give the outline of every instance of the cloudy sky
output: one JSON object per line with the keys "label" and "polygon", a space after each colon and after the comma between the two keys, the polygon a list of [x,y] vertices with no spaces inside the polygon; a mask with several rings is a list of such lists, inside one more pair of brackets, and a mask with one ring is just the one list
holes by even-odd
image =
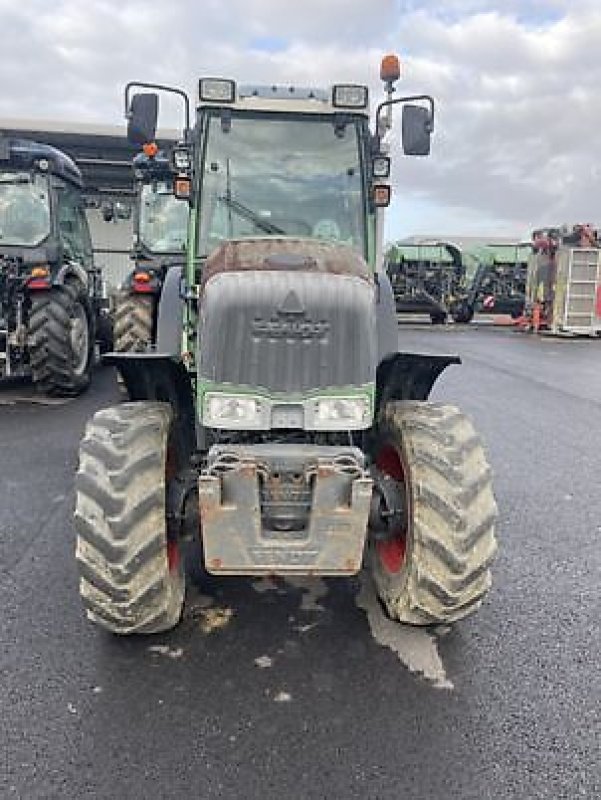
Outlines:
{"label": "cloudy sky", "polygon": [[[325,85],[338,81],[369,83],[373,100],[379,96],[378,67],[383,52],[398,52],[403,62],[403,91],[432,93],[437,101],[437,121],[432,156],[427,159],[396,158],[393,174],[395,198],[389,218],[389,238],[410,234],[525,235],[535,225],[579,221],[601,222],[601,7],[599,0],[508,0],[489,3],[473,0],[181,0],[160,3],[147,0],[0,0],[2,43],[0,51],[0,117],[58,119],[122,124],[122,84],[133,79],[179,84],[193,92],[198,75],[224,75],[241,81]],[[162,122],[173,122],[167,107]]]}

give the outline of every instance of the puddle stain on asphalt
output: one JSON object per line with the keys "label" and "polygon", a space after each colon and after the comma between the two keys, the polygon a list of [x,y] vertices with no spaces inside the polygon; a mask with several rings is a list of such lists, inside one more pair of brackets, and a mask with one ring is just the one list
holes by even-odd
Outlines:
{"label": "puddle stain on asphalt", "polygon": [[264,594],[268,592],[274,592],[278,594],[286,594],[287,592],[285,587],[288,586],[302,591],[302,596],[300,610],[305,611],[323,611],[324,608],[319,601],[323,599],[328,593],[328,586],[324,580],[320,578],[300,576],[286,576],[282,581],[268,577],[257,580],[251,584],[253,589],[260,594]]}
{"label": "puddle stain on asphalt", "polygon": [[254,659],[254,664],[259,668],[263,669],[270,668],[273,664],[273,659],[269,656],[263,655]]}
{"label": "puddle stain on asphalt", "polygon": [[284,590],[278,584],[275,579],[268,577],[264,577],[256,580],[251,583],[253,590],[260,594],[264,594],[268,592],[276,592],[279,594],[285,594]]}
{"label": "puddle stain on asphalt", "polygon": [[302,590],[301,610],[306,611],[323,611],[324,607],[318,602],[324,598],[328,592],[328,587],[323,579],[299,576],[293,576],[284,578],[286,583],[294,588]]}
{"label": "puddle stain on asphalt", "polygon": [[234,610],[230,607],[203,607],[195,609],[193,617],[197,620],[202,632],[207,635],[224,628],[229,624],[234,615]]}
{"label": "puddle stain on asphalt", "polygon": [[184,650],[180,647],[172,648],[167,645],[152,645],[148,647],[148,650],[151,654],[164,656],[173,659],[178,659],[182,657]]}
{"label": "puddle stain on asphalt", "polygon": [[413,673],[421,674],[437,688],[450,690],[454,688],[452,682],[447,678],[445,669],[438,650],[436,637],[424,629],[401,624],[387,617],[377,597],[371,576],[364,571],[360,576],[361,588],[356,597],[357,606],[365,611],[373,638],[379,644],[392,650],[403,664]]}
{"label": "puddle stain on asphalt", "polygon": [[[451,690],[455,687],[447,677],[444,665],[438,651],[438,634],[443,635],[449,630],[441,625],[435,634],[432,630],[402,624],[389,618],[386,614],[377,596],[371,575],[364,570],[360,575],[360,589],[355,599],[356,605],[366,613],[371,634],[378,644],[393,651],[404,666],[411,672],[422,676],[436,688]],[[328,585],[323,579],[300,576],[287,576],[283,581],[269,577],[253,581],[252,588],[260,594],[274,592],[278,594],[285,594],[285,585],[302,591],[300,611],[324,611],[324,606],[319,602],[328,594]],[[296,624],[292,627],[299,633],[306,633],[320,623],[314,622],[307,625]],[[264,668],[269,666],[261,657],[255,660],[255,665]],[[290,617],[290,623],[296,622],[294,617]]]}

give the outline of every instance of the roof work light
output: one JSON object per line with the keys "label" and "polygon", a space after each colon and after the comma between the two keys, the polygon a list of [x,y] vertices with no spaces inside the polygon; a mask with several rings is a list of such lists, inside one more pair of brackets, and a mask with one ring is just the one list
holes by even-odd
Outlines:
{"label": "roof work light", "polygon": [[340,108],[353,108],[362,109],[367,108],[368,102],[368,89],[366,86],[341,84],[333,86],[332,95],[332,106]]}
{"label": "roof work light", "polygon": [[201,102],[231,103],[235,102],[236,92],[236,86],[235,81],[227,79],[207,78],[202,78],[199,82],[199,97]]}

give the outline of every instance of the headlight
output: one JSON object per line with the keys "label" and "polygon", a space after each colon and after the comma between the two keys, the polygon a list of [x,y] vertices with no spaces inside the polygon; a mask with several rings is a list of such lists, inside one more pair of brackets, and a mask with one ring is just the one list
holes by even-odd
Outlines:
{"label": "headlight", "polygon": [[245,395],[233,395],[218,393],[207,393],[204,399],[203,424],[208,427],[231,429],[255,429],[263,426],[261,401],[253,397]]}
{"label": "headlight", "polygon": [[357,397],[332,397],[316,399],[314,406],[314,425],[316,429],[327,430],[350,430],[367,428],[371,423],[371,411],[369,398],[361,396]]}
{"label": "headlight", "polygon": [[199,80],[199,97],[200,101],[211,102],[220,102],[233,103],[235,100],[235,84],[234,80],[206,78]]}
{"label": "headlight", "polygon": [[332,91],[332,105],[336,107],[349,108],[358,108],[360,109],[367,108],[368,102],[368,89],[366,86],[354,85],[335,85]]}

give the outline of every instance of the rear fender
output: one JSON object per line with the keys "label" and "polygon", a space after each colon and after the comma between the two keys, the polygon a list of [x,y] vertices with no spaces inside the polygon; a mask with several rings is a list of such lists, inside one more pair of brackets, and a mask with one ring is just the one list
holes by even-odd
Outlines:
{"label": "rear fender", "polygon": [[71,262],[62,265],[56,274],[53,279],[53,286],[62,286],[71,278],[77,279],[87,290],[89,282],[89,274],[81,265]]}
{"label": "rear fender", "polygon": [[392,401],[415,400],[423,401],[427,400],[435,382],[443,371],[451,364],[461,364],[459,356],[440,356],[409,353],[395,353],[385,358],[378,366],[376,377],[376,413],[386,403]]}
{"label": "rear fender", "polygon": [[185,302],[182,296],[181,286],[183,271],[182,267],[174,266],[168,269],[164,281],[157,314],[157,351],[162,354],[177,357],[181,351],[182,334],[184,319]]}

